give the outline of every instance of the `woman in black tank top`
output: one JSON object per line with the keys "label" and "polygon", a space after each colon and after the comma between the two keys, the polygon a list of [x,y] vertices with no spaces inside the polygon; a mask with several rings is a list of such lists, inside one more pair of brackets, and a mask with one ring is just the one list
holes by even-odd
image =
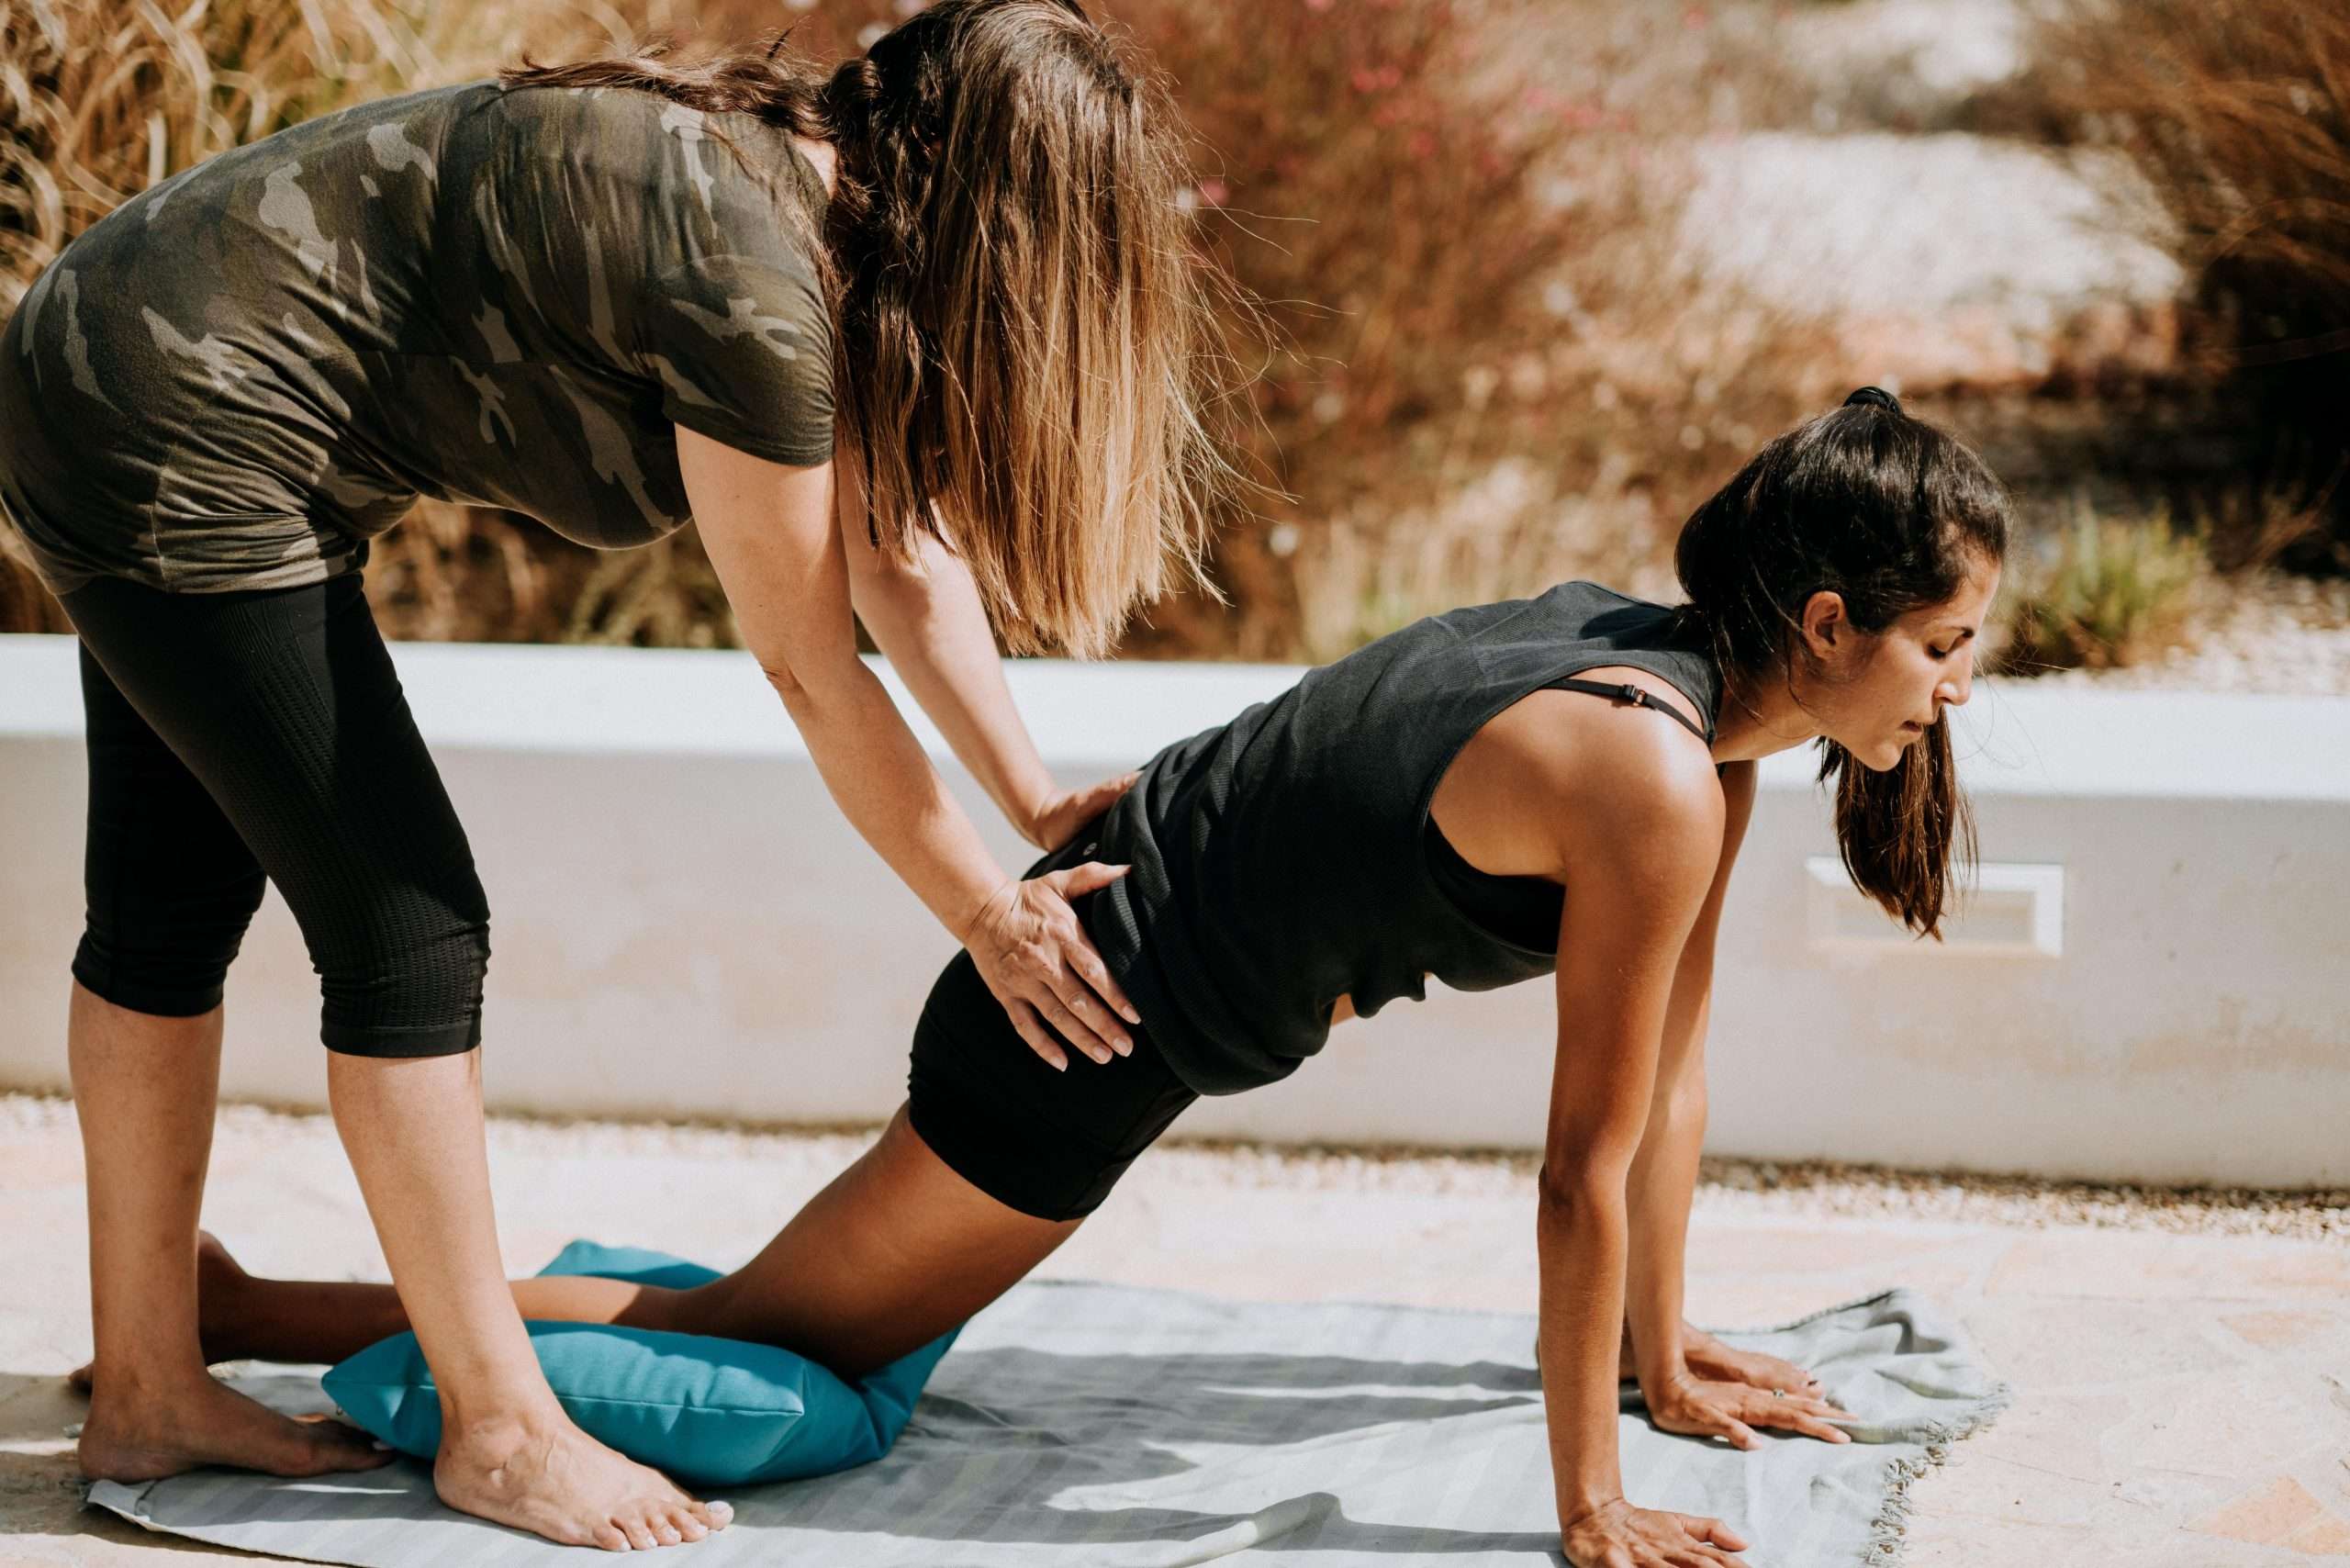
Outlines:
{"label": "woman in black tank top", "polygon": [[[1949,871],[1970,850],[1942,710],[1969,696],[1974,641],[1995,588],[2009,532],[2006,498],[1974,454],[1873,388],[1770,443],[1684,527],[1675,560],[1689,602],[1668,609],[1584,583],[1430,618],[1305,676],[1292,690],[1153,757],[1135,788],[1031,875],[1105,855],[1134,862],[1130,877],[1082,901],[1087,925],[1144,1014],[1130,1057],[1054,1071],[1008,1030],[966,955],[947,966],[916,1028],[908,1103],[869,1151],[737,1273],[695,1292],[638,1291],[619,1322],[778,1342],[853,1376],[924,1344],[994,1299],[1069,1235],[1132,1160],[1200,1093],[1233,1092],[1292,1071],[1339,1019],[1421,993],[1427,975],[1472,990],[1555,972],[1560,1022],[1537,1226],[1541,1293],[1539,1336],[1563,1550],[1575,1564],[1727,1562],[1749,1544],[1720,1521],[1639,1509],[1622,1496],[1615,1442],[1620,1376],[1634,1376],[1658,1426],[1752,1446],[1761,1426],[1846,1441],[1815,1379],[1786,1361],[1731,1350],[1683,1322],[1681,1249],[1704,1126],[1703,1046],[1714,934],[1763,756],[1817,738],[1854,883],[1921,934],[1937,932]],[[388,1291],[355,1313],[352,1294],[222,1272],[218,1289],[245,1295],[231,1315],[274,1325],[273,1355],[330,1361],[404,1325]],[[610,1318],[612,1282],[532,1278],[512,1287],[527,1316]]]}

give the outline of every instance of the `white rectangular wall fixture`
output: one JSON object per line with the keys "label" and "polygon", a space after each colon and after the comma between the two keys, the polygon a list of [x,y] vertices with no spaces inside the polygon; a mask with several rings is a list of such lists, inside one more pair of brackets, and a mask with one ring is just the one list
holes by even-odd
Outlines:
{"label": "white rectangular wall fixture", "polygon": [[1838,952],[1895,950],[2000,957],[2061,957],[2064,950],[2064,866],[2056,864],[1980,863],[1972,885],[1963,890],[1942,924],[1943,941],[1922,943],[1854,888],[1839,857],[1814,855],[1804,859],[1809,944],[1816,950]]}

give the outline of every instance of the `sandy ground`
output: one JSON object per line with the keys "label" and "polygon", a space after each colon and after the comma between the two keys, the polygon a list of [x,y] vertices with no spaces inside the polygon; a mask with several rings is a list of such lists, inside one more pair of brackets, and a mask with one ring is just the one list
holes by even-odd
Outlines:
{"label": "sandy ground", "polygon": [[[1707,1327],[1759,1327],[1900,1283],[1954,1305],[2018,1402],[1915,1487],[1907,1562],[1914,1567],[2285,1568],[2350,1552],[2350,1194],[2173,1193],[1713,1161],[1698,1197],[1690,1244],[1690,1317]],[[1528,1311],[1534,1295],[1530,1160],[1172,1146],[1151,1152],[1047,1271],[1259,1299],[1348,1297]],[[66,1430],[84,1408],[59,1378],[88,1350],[79,1150],[69,1107],[57,1101],[0,1096],[0,1196],[10,1255],[0,1291],[0,1563],[114,1563],[189,1551],[82,1506]],[[788,1213],[863,1147],[867,1135],[498,1121],[491,1136],[505,1248],[517,1271],[533,1268],[574,1235],[661,1247],[722,1265],[744,1259]],[[384,1278],[352,1180],[324,1119],[232,1107],[222,1115],[205,1218],[253,1269],[285,1274]]]}

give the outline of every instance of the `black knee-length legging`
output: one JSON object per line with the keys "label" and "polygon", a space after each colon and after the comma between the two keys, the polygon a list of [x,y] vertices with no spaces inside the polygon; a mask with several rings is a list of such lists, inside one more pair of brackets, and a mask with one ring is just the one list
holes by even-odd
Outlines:
{"label": "black knee-length legging", "polygon": [[306,588],[177,595],[108,577],[91,581],[61,598],[79,634],[89,770],[85,930],[73,963],[73,977],[102,999],[143,1014],[190,1017],[220,1004],[225,973],[269,879],[275,882],[301,928],[322,988],[322,1041],[334,1051],[390,1058],[455,1054],[476,1047],[488,948],[487,903],[465,836],[414,722],[355,571]]}

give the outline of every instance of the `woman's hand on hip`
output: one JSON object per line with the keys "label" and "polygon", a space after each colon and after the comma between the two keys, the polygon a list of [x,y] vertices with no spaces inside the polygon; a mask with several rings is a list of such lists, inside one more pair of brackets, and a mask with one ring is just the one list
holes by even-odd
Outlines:
{"label": "woman's hand on hip", "polygon": [[1118,1020],[1139,1023],[1132,1005],[1109,972],[1070,905],[1070,900],[1108,885],[1126,874],[1127,867],[1087,862],[1027,880],[1006,882],[981,910],[965,942],[979,973],[1031,1048],[1055,1069],[1067,1069],[1067,1054],[1049,1031],[1055,1031],[1100,1064],[1132,1051],[1131,1036]]}
{"label": "woman's hand on hip", "polygon": [[1641,1392],[1652,1423],[1663,1431],[1725,1438],[1735,1447],[1749,1450],[1759,1444],[1755,1427],[1782,1428],[1833,1443],[1850,1442],[1850,1435],[1830,1423],[1861,1419],[1822,1399],[1790,1389],[1780,1394],[1735,1382],[1716,1382],[1686,1373],[1652,1389],[1644,1380]]}
{"label": "woman's hand on hip", "polygon": [[1053,793],[1033,808],[1024,830],[1030,842],[1042,851],[1051,852],[1068,844],[1085,824],[1107,811],[1138,780],[1139,771],[1129,772],[1080,790]]}
{"label": "woman's hand on hip", "polygon": [[1694,1564],[1725,1565],[1729,1568],[1749,1568],[1746,1560],[1731,1554],[1745,1551],[1747,1542],[1718,1519],[1699,1516],[1640,1509],[1619,1498],[1563,1525],[1562,1548],[1572,1568],[1688,1568]]}

